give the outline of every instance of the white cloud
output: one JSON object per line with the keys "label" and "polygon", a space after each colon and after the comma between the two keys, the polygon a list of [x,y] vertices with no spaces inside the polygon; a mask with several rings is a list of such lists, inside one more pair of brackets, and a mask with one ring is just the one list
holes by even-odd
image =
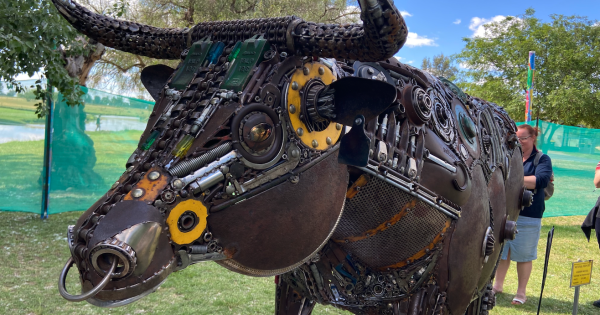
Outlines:
{"label": "white cloud", "polygon": [[410,12],[404,11],[400,11],[400,14],[404,17],[410,17],[413,15],[409,13]]}
{"label": "white cloud", "polygon": [[428,38],[425,36],[421,36],[416,33],[412,32],[408,32],[407,40],[405,44],[405,46],[409,47],[432,46],[437,46],[437,45],[434,40],[435,39]]}
{"label": "white cloud", "polygon": [[492,36],[486,32],[484,25],[496,22],[500,22],[507,18],[506,17],[502,15],[498,15],[489,19],[481,18],[477,17],[473,17],[469,26],[469,29],[473,31],[474,32],[472,36],[473,37],[488,37]]}
{"label": "white cloud", "polygon": [[461,23],[461,19],[457,19],[457,20],[453,22],[453,24],[457,24],[457,25]]}
{"label": "white cloud", "polygon": [[414,63],[414,60],[407,61],[406,58],[399,56],[394,56],[397,60],[401,62],[406,64],[410,64]]}

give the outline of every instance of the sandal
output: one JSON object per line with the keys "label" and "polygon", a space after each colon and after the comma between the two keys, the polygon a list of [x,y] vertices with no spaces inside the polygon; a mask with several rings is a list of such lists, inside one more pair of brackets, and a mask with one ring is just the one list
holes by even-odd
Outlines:
{"label": "sandal", "polygon": [[517,296],[515,296],[512,301],[511,304],[514,305],[523,305],[527,300],[526,296],[525,298],[524,298]]}

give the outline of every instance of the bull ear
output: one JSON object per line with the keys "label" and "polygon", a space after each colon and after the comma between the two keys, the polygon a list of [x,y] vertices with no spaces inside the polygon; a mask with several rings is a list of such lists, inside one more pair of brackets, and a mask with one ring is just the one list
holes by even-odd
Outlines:
{"label": "bull ear", "polygon": [[169,78],[174,71],[174,69],[168,66],[159,64],[146,67],[142,70],[141,75],[141,80],[144,86],[148,91],[155,101],[158,101],[160,93]]}
{"label": "bull ear", "polygon": [[326,89],[329,91],[321,94],[331,94],[333,89],[333,106],[332,111],[334,115],[327,115],[330,120],[349,126],[353,125],[357,116],[362,115],[366,121],[370,121],[379,115],[395,101],[397,93],[395,87],[389,83],[376,80],[354,77],[346,77],[331,83]]}
{"label": "bull ear", "polygon": [[359,115],[353,120],[352,129],[342,137],[338,157],[338,163],[343,164],[361,167],[367,166],[369,157],[369,150],[371,141],[364,131],[365,119],[363,115]]}

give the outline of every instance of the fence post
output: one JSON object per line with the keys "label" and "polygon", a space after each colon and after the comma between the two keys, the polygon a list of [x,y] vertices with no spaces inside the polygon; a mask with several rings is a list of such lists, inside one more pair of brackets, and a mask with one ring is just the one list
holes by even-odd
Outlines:
{"label": "fence post", "polygon": [[52,142],[53,120],[53,112],[52,87],[49,81],[47,81],[47,96],[45,101],[47,102],[48,112],[46,115],[44,148],[44,156],[42,176],[42,192],[41,211],[40,218],[45,220],[48,216],[49,196],[52,154]]}

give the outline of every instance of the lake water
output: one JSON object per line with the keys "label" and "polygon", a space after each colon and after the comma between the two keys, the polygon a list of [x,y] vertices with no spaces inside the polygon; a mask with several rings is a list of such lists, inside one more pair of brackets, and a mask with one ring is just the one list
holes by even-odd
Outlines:
{"label": "lake water", "polygon": [[[12,141],[29,141],[44,140],[45,128],[44,124],[9,125],[4,125],[0,124],[0,143],[4,143]],[[146,126],[146,121],[142,121],[136,117],[104,115],[102,115],[100,121],[99,131],[107,131],[144,130]],[[96,120],[92,121],[88,121],[85,125],[86,132],[93,132],[97,131]]]}

